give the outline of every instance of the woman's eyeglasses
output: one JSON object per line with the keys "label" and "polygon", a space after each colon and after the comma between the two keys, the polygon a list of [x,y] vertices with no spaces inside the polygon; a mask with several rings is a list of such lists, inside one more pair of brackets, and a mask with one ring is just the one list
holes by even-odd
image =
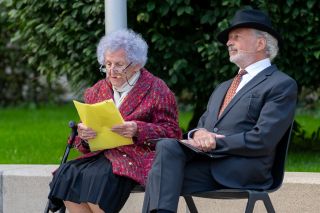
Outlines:
{"label": "woman's eyeglasses", "polygon": [[[126,72],[125,72],[127,68],[129,68],[132,64],[132,62],[130,62],[126,67],[122,68],[124,66],[115,65],[112,70],[113,70],[114,73],[121,76],[121,75],[125,75],[126,80],[128,85],[132,86],[134,86],[130,84],[127,77]],[[106,73],[110,70],[112,69],[105,66],[106,65],[101,65],[99,69],[101,74]]]}
{"label": "woman's eyeglasses", "polygon": [[101,65],[99,69],[101,73],[107,73],[110,69],[110,71],[113,70],[114,73],[117,74],[121,75],[126,72],[124,71],[132,65],[132,62],[130,62],[126,67],[122,68],[124,66],[115,65],[112,69],[107,67],[105,65]]}

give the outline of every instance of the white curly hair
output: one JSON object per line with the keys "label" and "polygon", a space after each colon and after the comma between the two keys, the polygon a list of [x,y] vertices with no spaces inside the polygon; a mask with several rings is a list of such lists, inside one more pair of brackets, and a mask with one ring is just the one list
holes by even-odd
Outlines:
{"label": "white curly hair", "polygon": [[102,37],[97,47],[97,60],[101,65],[105,64],[105,56],[106,52],[114,52],[120,49],[124,49],[126,53],[127,61],[131,62],[135,65],[139,64],[142,68],[146,64],[147,60],[148,46],[146,42],[141,35],[136,33],[130,29],[122,29],[117,31],[116,31]]}
{"label": "white curly hair", "polygon": [[266,52],[269,57],[271,61],[278,55],[279,47],[278,48],[278,43],[277,39],[270,34],[266,32],[258,30],[255,30],[257,36],[263,36],[266,40]]}

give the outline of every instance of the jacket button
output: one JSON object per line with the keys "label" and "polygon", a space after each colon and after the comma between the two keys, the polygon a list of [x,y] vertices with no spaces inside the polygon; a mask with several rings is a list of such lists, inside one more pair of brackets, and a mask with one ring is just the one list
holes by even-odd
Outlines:
{"label": "jacket button", "polygon": [[219,129],[218,128],[214,128],[213,131],[214,132],[218,132]]}
{"label": "jacket button", "polygon": [[132,165],[132,162],[129,162],[129,165]]}

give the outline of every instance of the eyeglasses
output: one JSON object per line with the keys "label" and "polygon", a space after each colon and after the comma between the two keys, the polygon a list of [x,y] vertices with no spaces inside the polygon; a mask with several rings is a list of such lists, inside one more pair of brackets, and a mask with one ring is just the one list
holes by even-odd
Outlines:
{"label": "eyeglasses", "polygon": [[[127,66],[122,69],[120,69],[124,66],[115,64],[112,70],[113,70],[114,73],[121,76],[122,74],[122,78],[124,75],[126,80],[129,86],[134,86],[129,83],[128,78],[126,74],[125,70],[131,66],[132,64],[132,62],[130,62]],[[111,65],[108,69],[108,65],[107,68],[105,65],[101,65],[99,69],[101,74],[106,73],[110,70],[111,72]],[[119,71],[120,70],[122,71]]]}
{"label": "eyeglasses", "polygon": [[[132,62],[131,62],[125,67],[122,65],[114,65],[114,67],[112,69],[114,73],[121,75],[125,72],[125,70],[131,66],[132,64]],[[111,65],[110,67],[103,65],[101,65],[99,69],[101,73],[108,73],[106,72],[111,71]],[[125,68],[122,68],[123,67]]]}

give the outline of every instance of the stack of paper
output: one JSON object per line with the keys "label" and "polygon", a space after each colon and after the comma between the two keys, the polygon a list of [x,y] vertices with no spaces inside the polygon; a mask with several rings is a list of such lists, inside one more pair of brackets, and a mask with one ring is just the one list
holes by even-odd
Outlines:
{"label": "stack of paper", "polygon": [[94,104],[87,104],[76,101],[73,101],[77,110],[82,123],[88,127],[92,128],[97,134],[96,138],[89,140],[90,151],[93,151],[105,149],[109,149],[114,148],[120,146],[133,144],[132,138],[124,137],[118,134],[111,131],[111,128],[115,125],[123,124],[124,121],[119,111],[115,105],[112,99],[110,99],[105,101]]}

